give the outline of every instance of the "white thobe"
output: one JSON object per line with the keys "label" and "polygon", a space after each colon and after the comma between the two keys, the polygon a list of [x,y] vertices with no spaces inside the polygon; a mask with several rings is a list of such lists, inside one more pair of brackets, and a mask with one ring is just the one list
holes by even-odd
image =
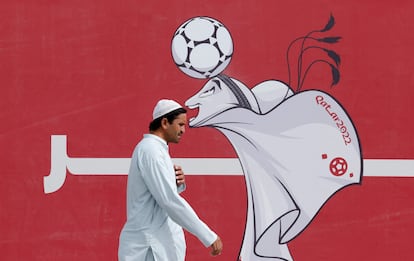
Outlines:
{"label": "white thobe", "polygon": [[145,133],[144,137],[134,150],[128,175],[127,194],[127,220],[120,234],[118,255],[120,261],[147,261],[151,260],[164,261],[184,261],[186,248],[184,234],[182,228],[184,228],[195,236],[208,248],[218,237],[205,223],[201,221],[190,205],[178,194],[186,188],[182,185],[177,188],[174,166],[169,154],[167,143],[158,136]]}

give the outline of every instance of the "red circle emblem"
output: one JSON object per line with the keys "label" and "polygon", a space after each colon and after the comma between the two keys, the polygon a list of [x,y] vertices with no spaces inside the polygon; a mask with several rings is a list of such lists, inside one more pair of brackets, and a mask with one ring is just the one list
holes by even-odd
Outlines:
{"label": "red circle emblem", "polygon": [[348,165],[345,159],[341,157],[335,157],[330,163],[330,167],[329,165],[330,171],[331,173],[336,176],[341,176],[345,174],[348,168]]}

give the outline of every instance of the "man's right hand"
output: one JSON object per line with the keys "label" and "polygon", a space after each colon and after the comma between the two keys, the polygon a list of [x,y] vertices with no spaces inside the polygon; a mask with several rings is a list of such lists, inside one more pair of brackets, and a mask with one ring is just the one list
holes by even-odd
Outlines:
{"label": "man's right hand", "polygon": [[211,249],[210,253],[212,256],[216,256],[221,254],[223,246],[221,239],[218,236],[216,240],[210,247]]}

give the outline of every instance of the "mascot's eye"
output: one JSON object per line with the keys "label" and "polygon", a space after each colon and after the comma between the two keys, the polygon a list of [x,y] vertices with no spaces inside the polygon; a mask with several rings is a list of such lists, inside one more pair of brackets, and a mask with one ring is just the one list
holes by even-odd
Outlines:
{"label": "mascot's eye", "polygon": [[201,93],[199,97],[201,98],[209,96],[215,93],[215,89],[216,90],[215,86],[212,86],[211,88]]}

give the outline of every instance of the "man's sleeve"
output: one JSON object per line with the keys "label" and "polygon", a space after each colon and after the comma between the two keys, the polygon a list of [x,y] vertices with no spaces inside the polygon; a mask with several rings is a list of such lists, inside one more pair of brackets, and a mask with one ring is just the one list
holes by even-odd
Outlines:
{"label": "man's sleeve", "polygon": [[149,157],[142,163],[142,171],[144,180],[149,190],[159,205],[164,209],[165,209],[171,219],[179,225],[194,235],[207,247],[211,245],[217,238],[217,235],[202,221],[199,218],[195,212],[185,199],[184,199],[178,194],[175,180],[175,176],[173,168],[167,169],[168,164],[166,164],[161,157]]}
{"label": "man's sleeve", "polygon": [[181,192],[185,191],[186,187],[186,184],[182,184],[178,186],[177,187],[178,193],[183,193]]}

